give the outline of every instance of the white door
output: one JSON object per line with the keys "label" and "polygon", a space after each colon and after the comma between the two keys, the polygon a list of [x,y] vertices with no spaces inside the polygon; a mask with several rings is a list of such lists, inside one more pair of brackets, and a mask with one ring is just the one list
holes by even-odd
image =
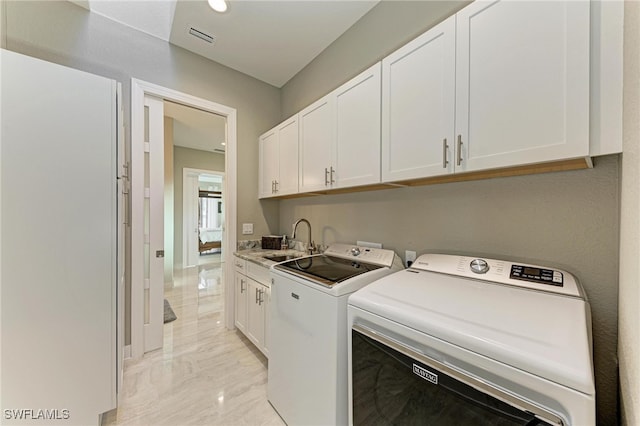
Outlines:
{"label": "white door", "polygon": [[0,361],[0,376],[2,423],[22,424],[55,423],[7,416],[8,411],[33,409],[47,411],[54,408],[61,414],[67,410],[71,417],[58,424],[98,425],[100,414],[116,407],[116,382],[117,210],[117,102],[116,81],[1,49],[0,54],[1,117],[0,124],[0,166],[1,228],[0,278],[2,355]]}
{"label": "white door", "polygon": [[382,64],[382,181],[387,182],[453,173],[453,140],[455,108],[455,16],[452,16],[385,58]]}
{"label": "white door", "polygon": [[380,146],[381,64],[377,63],[335,91],[336,137],[335,166],[334,174],[335,186],[340,187],[350,187],[380,182]]}
{"label": "white door", "polygon": [[334,139],[333,125],[334,121],[332,96],[328,95],[314,103],[299,113],[300,136],[299,145],[300,155],[299,174],[300,178],[299,187],[300,192],[329,189],[331,185],[332,154]]}
{"label": "white door", "polygon": [[145,95],[144,103],[145,107],[145,130],[144,153],[145,159],[144,184],[144,291],[144,352],[148,352],[162,347],[163,342],[164,280],[164,108],[162,99]]}
{"label": "white door", "polygon": [[456,54],[456,137],[460,136],[462,151],[461,169],[468,171],[587,156],[589,147],[589,87],[590,3],[586,1],[494,1],[490,2],[476,2],[457,13]]}
{"label": "white door", "polygon": [[130,201],[129,197],[130,189],[130,181],[129,166],[126,162],[125,157],[126,148],[125,143],[123,108],[122,86],[118,82],[117,89],[118,106],[117,117],[118,124],[117,129],[118,133],[117,154],[117,184],[118,188],[117,209],[117,290],[117,354],[116,358],[117,366],[117,385],[118,399],[122,394],[123,378],[124,368],[123,364],[124,360],[125,334],[125,286],[126,282],[125,269],[125,253],[127,249],[125,245],[126,233],[126,229],[129,225],[129,221]]}
{"label": "white door", "polygon": [[183,238],[184,242],[183,249],[183,267],[190,267],[198,265],[199,259],[199,237],[198,218],[199,210],[198,201],[199,197],[198,176],[198,172],[185,172],[183,175],[183,218],[184,222],[183,233]]}

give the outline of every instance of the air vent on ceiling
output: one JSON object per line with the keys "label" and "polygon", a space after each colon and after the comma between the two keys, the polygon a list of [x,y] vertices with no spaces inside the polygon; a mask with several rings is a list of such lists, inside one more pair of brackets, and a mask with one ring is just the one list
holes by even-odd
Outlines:
{"label": "air vent on ceiling", "polygon": [[191,26],[189,26],[188,33],[202,40],[211,44],[214,44],[215,40],[215,37],[195,28]]}

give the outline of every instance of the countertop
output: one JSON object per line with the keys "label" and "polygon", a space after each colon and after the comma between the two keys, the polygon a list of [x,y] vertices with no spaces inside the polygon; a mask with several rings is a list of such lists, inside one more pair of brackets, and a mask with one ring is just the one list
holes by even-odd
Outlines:
{"label": "countertop", "polygon": [[289,256],[302,257],[308,254],[302,251],[291,249],[284,250],[262,249],[253,248],[252,249],[241,250],[234,252],[234,255],[242,259],[250,261],[264,267],[268,268],[277,263],[264,257],[268,256],[284,255]]}

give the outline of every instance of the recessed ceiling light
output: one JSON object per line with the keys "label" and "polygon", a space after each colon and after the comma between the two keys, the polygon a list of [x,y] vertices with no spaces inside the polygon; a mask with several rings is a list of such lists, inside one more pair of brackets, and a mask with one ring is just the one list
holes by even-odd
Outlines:
{"label": "recessed ceiling light", "polygon": [[221,142],[221,145],[224,146],[227,144],[225,142]]}
{"label": "recessed ceiling light", "polygon": [[227,9],[227,4],[225,0],[208,0],[209,5],[214,11],[222,13],[226,11]]}

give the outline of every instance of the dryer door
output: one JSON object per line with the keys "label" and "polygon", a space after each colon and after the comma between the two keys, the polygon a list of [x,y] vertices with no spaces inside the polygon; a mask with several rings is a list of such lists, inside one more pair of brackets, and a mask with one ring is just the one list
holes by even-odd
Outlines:
{"label": "dryer door", "polygon": [[395,425],[418,424],[459,425],[536,425],[565,424],[557,416],[492,387],[472,377],[465,375],[383,336],[378,332],[373,333],[364,327],[354,325],[352,332],[352,409],[354,425]]}

